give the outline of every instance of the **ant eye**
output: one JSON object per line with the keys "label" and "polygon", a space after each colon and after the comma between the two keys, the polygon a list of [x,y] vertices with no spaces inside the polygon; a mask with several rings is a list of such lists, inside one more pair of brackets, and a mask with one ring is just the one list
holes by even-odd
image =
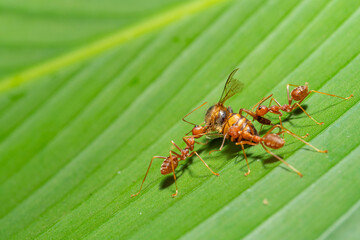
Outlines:
{"label": "ant eye", "polygon": [[261,110],[262,108],[262,106],[259,106],[258,109]]}

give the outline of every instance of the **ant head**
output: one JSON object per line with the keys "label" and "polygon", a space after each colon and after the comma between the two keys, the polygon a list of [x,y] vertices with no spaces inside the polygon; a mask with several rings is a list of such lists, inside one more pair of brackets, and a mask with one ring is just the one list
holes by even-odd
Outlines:
{"label": "ant head", "polygon": [[263,105],[260,105],[256,110],[256,114],[259,116],[264,116],[269,110],[267,109],[269,108]]}
{"label": "ant head", "polygon": [[206,127],[201,126],[197,125],[196,124],[192,130],[192,135],[200,135],[206,133]]}

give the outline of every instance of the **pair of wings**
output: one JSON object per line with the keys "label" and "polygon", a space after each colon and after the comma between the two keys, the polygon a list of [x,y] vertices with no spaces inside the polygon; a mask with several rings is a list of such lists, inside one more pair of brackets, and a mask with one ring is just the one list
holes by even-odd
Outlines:
{"label": "pair of wings", "polygon": [[237,79],[233,77],[238,70],[239,69],[234,69],[230,74],[227,80],[221,96],[219,102],[221,104],[223,104],[229,99],[233,96],[238,93],[243,89],[244,85],[243,83],[242,83]]}

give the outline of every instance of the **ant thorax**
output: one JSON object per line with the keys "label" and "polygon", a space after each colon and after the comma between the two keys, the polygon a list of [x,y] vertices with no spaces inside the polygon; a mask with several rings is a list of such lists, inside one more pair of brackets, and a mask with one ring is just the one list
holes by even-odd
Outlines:
{"label": "ant thorax", "polygon": [[226,119],[230,116],[230,111],[226,107],[221,104],[217,104],[212,106],[207,110],[207,112],[205,116],[205,126],[207,126],[209,131],[215,131],[219,133],[221,133]]}

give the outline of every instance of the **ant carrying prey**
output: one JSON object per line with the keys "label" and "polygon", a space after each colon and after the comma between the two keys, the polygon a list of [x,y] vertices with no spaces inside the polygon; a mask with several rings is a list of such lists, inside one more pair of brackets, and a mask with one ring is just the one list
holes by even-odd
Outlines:
{"label": "ant carrying prey", "polygon": [[[218,103],[208,109],[205,118],[205,126],[211,131],[215,131],[223,136],[223,140],[219,150],[214,151],[221,151],[227,138],[228,138],[237,145],[241,145],[242,150],[248,167],[248,172],[244,174],[246,175],[250,174],[250,169],[244,147],[244,145],[249,145],[254,146],[260,144],[264,149],[267,152],[286,165],[300,176],[303,175],[297,170],[278,156],[270,151],[268,148],[277,149],[282,148],[286,141],[278,135],[286,133],[311,147],[317,152],[326,153],[328,150],[320,150],[305,141],[299,136],[280,125],[275,125],[261,138],[251,121],[249,120],[241,114],[244,109],[240,109],[238,114],[233,113],[231,107],[225,107],[224,105],[225,101],[241,90],[241,84],[237,79],[233,77],[237,70],[236,68],[230,75],[226,83],[221,97]],[[257,119],[262,125],[272,125],[271,121],[259,115]],[[277,134],[273,134],[272,131],[277,128],[281,129]],[[246,112],[250,112],[247,109]]]}
{"label": "ant carrying prey", "polygon": [[[229,76],[226,83],[219,101],[208,109],[205,115],[205,123],[198,125],[185,120],[186,117],[206,104],[206,102],[187,114],[182,120],[195,126],[191,131],[192,135],[183,137],[186,147],[182,149],[172,141],[171,142],[180,152],[169,151],[169,156],[154,156],[151,160],[141,185],[138,193],[131,195],[133,198],[140,193],[150,168],[154,159],[159,158],[164,160],[160,170],[163,175],[173,173],[176,191],[172,196],[175,197],[178,192],[175,170],[179,162],[194,155],[195,154],[212,173],[218,176],[219,174],[214,172],[194,149],[195,143],[204,144],[194,140],[206,136],[214,135],[223,137],[222,143],[219,149],[214,151],[221,151],[224,145],[226,138],[237,145],[241,146],[248,169],[246,176],[250,174],[250,169],[244,145],[251,145],[249,146],[261,145],[264,150],[283,163],[296,173],[301,177],[302,175],[299,171],[281,158],[269,150],[269,148],[274,149],[282,148],[285,144],[284,136],[285,133],[290,135],[312,148],[316,151],[324,154],[328,150],[320,150],[305,141],[299,136],[287,129],[283,127],[282,123],[274,125],[270,120],[263,117],[265,114],[261,115],[245,109],[240,109],[238,113],[234,113],[230,106],[226,107],[225,102],[241,90],[243,86],[234,76],[238,69],[234,69]],[[248,113],[263,125],[272,125],[271,129],[266,132],[263,136],[260,136],[252,121],[241,115],[243,111]],[[305,97],[311,93],[306,90],[306,94],[293,94],[293,89],[291,101],[289,97],[289,107],[292,100],[300,102],[290,107],[291,111],[302,102]],[[271,95],[263,99],[257,105],[273,96]],[[280,129],[277,133],[272,133],[276,129]]]}

